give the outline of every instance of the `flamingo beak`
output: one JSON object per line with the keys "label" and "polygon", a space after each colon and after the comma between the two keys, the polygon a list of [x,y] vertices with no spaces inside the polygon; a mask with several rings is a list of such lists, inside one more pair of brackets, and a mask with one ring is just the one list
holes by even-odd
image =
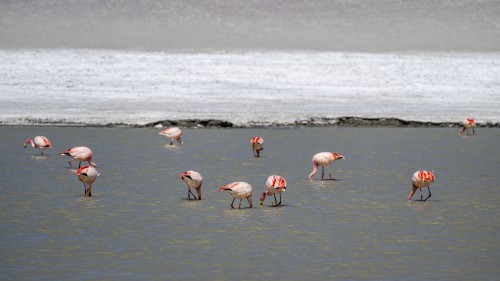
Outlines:
{"label": "flamingo beak", "polygon": [[25,144],[24,142],[24,148],[28,147],[27,146],[26,142]]}

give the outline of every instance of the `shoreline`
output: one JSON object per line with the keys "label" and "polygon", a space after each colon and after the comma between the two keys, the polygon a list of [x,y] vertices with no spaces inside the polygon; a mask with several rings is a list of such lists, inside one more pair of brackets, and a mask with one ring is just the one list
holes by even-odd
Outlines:
{"label": "shoreline", "polygon": [[[7,124],[0,121],[0,126],[41,126],[64,127],[97,127],[120,128],[160,128],[174,126],[185,128],[274,128],[297,127],[382,127],[405,128],[441,128],[446,127],[450,128],[457,127],[462,127],[461,122],[438,122],[424,121],[406,120],[398,118],[369,118],[361,117],[346,116],[342,117],[331,118],[321,117],[314,117],[298,120],[291,122],[274,122],[250,121],[244,125],[239,125],[226,120],[210,119],[192,119],[162,120],[141,124],[114,123],[102,124],[92,124],[72,122],[56,122],[52,120],[42,119],[30,119],[28,124]],[[500,128],[500,123],[487,122],[485,123],[477,123],[477,128]]]}

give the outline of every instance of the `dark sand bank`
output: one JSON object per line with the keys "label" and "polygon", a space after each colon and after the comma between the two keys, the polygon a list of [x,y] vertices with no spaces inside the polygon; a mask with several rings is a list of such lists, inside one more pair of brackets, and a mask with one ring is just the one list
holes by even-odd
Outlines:
{"label": "dark sand bank", "polygon": [[[439,122],[421,121],[405,120],[397,118],[378,118],[346,117],[328,118],[320,117],[310,117],[312,118],[298,120],[291,122],[269,122],[253,121],[243,124],[236,124],[225,120],[209,119],[196,119],[164,120],[143,124],[110,123],[106,124],[90,124],[74,122],[57,121],[46,119],[26,119],[27,125],[40,126],[40,125],[49,126],[71,126],[94,127],[129,127],[137,128],[178,126],[188,128],[256,128],[279,127],[409,127],[413,128],[422,127],[462,127],[461,122]],[[477,123],[477,127],[490,128],[500,128],[500,123],[485,122],[487,123]],[[11,125],[9,124],[0,124],[1,125]]]}

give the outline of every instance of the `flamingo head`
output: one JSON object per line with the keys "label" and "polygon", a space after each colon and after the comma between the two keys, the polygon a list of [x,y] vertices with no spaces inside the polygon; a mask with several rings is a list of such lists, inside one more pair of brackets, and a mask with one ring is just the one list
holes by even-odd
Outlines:
{"label": "flamingo head", "polygon": [[264,201],[267,194],[267,192],[263,192],[260,197],[260,205],[262,205]]}
{"label": "flamingo head", "polygon": [[28,144],[32,142],[30,139],[26,139],[25,141],[24,139],[24,148],[26,148]]}

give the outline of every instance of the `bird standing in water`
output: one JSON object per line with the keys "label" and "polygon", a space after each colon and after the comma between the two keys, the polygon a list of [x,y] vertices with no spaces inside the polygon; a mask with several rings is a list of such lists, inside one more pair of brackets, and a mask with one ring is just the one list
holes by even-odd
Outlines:
{"label": "bird standing in water", "polygon": [[182,139],[182,131],[180,128],[176,127],[170,127],[160,132],[159,134],[165,136],[171,140],[170,145],[173,145],[173,141],[175,140],[180,144],[182,145],[183,144]]}
{"label": "bird standing in water", "polygon": [[91,190],[93,182],[94,182],[99,174],[97,170],[94,167],[90,166],[83,166],[76,171],[76,174],[79,180],[84,183],[85,191],[85,195],[90,197],[91,195]]}
{"label": "bird standing in water", "polygon": [[467,135],[469,135],[469,129],[472,129],[472,133],[473,135],[475,134],[475,130],[476,124],[474,119],[472,118],[467,117],[463,122],[461,131],[459,131],[459,135],[463,135],[461,134],[465,131],[467,131]]}
{"label": "bird standing in water", "polygon": [[236,198],[240,198],[240,202],[238,208],[239,210],[241,207],[242,199],[246,198],[249,204],[249,207],[252,208],[252,188],[248,183],[244,182],[234,182],[219,188],[218,191],[228,191],[229,194],[234,197],[234,198],[231,204],[231,208],[234,208],[233,204]]}
{"label": "bird standing in water", "polygon": [[260,155],[260,151],[264,149],[263,146],[263,142],[264,142],[263,138],[259,137],[253,137],[251,140],[251,144],[253,152],[255,157],[259,157]]}
{"label": "bird standing in water", "polygon": [[24,142],[24,148],[26,148],[28,144],[30,144],[31,142],[32,147],[37,148],[38,148],[41,150],[41,154],[39,155],[44,155],[44,149],[53,147],[52,146],[51,143],[46,137],[42,136],[36,136],[33,140],[29,139],[26,139]]}
{"label": "bird standing in water", "polygon": [[[430,183],[434,182],[435,178],[435,176],[433,172],[425,170],[419,170],[414,173],[412,179],[412,189],[407,198],[408,201],[410,201],[412,197],[415,193],[417,189],[420,189],[421,201],[425,201],[429,198],[431,197],[430,187]],[[428,195],[424,200],[423,198],[421,188],[423,188],[424,187],[428,187],[429,194]]]}
{"label": "bird standing in water", "polygon": [[[280,176],[276,175],[273,175],[269,176],[266,182],[267,190],[262,193],[260,197],[260,205],[262,205],[267,195],[268,196],[274,195],[274,201],[273,206],[277,206],[281,205],[281,196],[282,192],[286,191],[286,182],[284,178]],[[279,202],[277,201],[276,194],[279,194],[280,198]]]}
{"label": "bird standing in water", "polygon": [[81,165],[81,162],[87,161],[88,162],[90,166],[97,167],[96,163],[92,162],[92,159],[93,155],[91,150],[87,147],[83,146],[78,146],[80,147],[74,147],[60,153],[60,155],[65,156],[63,155],[68,156],[72,158],[69,162],[70,167],[73,168],[71,162],[77,160],[75,161],[79,161],[79,169]]}
{"label": "bird standing in water", "polygon": [[[183,181],[188,188],[188,199],[191,199],[190,196],[191,194],[195,200],[201,200],[201,194],[202,178],[201,174],[195,171],[186,171],[179,175]],[[191,188],[193,188],[197,191],[198,197],[198,198],[192,193]]]}
{"label": "bird standing in water", "polygon": [[331,172],[329,166],[335,161],[341,159],[346,159],[343,155],[331,152],[322,152],[315,154],[312,159],[313,170],[309,176],[310,181],[317,172],[319,166],[323,167],[322,168],[322,175],[321,179],[325,178],[324,177],[324,167],[326,166],[328,170],[330,179],[332,179]]}

